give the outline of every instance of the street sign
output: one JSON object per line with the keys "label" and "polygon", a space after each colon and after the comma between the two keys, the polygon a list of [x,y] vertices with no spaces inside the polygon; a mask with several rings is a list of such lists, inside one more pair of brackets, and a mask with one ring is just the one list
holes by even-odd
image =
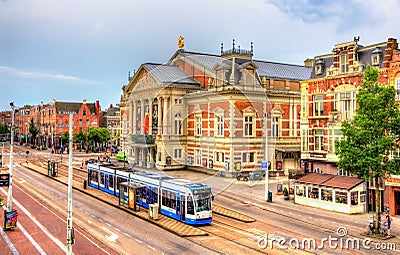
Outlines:
{"label": "street sign", "polygon": [[0,174],[0,186],[9,186],[10,174]]}
{"label": "street sign", "polygon": [[262,170],[267,170],[268,168],[268,162],[266,161],[262,161],[262,167],[261,165]]}

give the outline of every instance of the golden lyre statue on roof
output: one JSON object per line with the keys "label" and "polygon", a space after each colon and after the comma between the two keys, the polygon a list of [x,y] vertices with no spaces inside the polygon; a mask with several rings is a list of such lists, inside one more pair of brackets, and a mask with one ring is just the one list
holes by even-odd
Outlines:
{"label": "golden lyre statue on roof", "polygon": [[184,38],[181,34],[180,37],[178,39],[178,49],[182,49],[184,46]]}

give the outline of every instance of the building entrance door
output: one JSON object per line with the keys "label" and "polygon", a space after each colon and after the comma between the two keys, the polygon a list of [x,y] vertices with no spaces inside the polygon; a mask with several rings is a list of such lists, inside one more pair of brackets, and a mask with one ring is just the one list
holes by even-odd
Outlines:
{"label": "building entrance door", "polygon": [[400,191],[396,191],[394,192],[395,198],[395,215],[400,215]]}

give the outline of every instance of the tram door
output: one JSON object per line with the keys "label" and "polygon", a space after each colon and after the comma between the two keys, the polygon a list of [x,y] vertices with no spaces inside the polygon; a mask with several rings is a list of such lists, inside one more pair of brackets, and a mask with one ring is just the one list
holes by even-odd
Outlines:
{"label": "tram door", "polygon": [[109,188],[109,175],[107,175],[109,174],[105,175],[105,189],[108,190]]}
{"label": "tram door", "polygon": [[186,215],[185,208],[185,204],[186,198],[185,196],[181,196],[181,208],[180,206],[181,214],[181,221],[185,221],[185,213]]}

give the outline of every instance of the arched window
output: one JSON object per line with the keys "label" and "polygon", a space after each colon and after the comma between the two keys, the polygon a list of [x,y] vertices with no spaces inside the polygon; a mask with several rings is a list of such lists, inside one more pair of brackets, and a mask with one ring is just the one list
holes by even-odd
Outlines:
{"label": "arched window", "polygon": [[178,114],[175,114],[175,118],[174,125],[175,135],[182,135],[182,118],[180,113],[176,113]]}

